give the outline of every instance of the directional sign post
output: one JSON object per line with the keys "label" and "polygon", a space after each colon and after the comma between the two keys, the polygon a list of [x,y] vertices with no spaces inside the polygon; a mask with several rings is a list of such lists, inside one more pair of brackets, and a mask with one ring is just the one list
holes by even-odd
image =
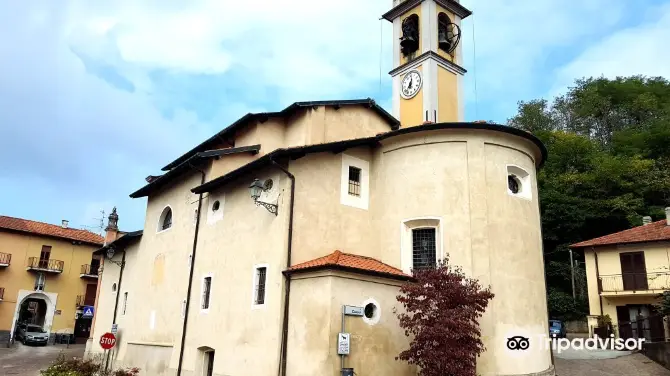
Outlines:
{"label": "directional sign post", "polygon": [[94,315],[94,307],[92,306],[84,306],[82,310],[82,317],[87,318],[92,318]]}
{"label": "directional sign post", "polygon": [[351,306],[345,305],[344,308],[344,314],[350,316],[363,316],[364,314],[364,309],[363,307]]}
{"label": "directional sign post", "polygon": [[104,350],[108,350],[114,347],[116,342],[116,338],[114,334],[108,332],[108,333],[103,334],[100,339],[100,345]]}

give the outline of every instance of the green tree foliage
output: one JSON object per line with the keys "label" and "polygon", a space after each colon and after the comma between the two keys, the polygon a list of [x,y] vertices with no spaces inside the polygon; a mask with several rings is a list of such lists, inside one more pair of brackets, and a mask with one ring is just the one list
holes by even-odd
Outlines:
{"label": "green tree foliage", "polygon": [[[664,217],[663,207],[670,206],[670,81],[660,77],[633,76],[614,79],[592,78],[577,80],[575,86],[551,102],[542,99],[519,103],[518,113],[508,121],[508,125],[531,132],[543,141],[548,148],[549,158],[538,176],[550,312],[553,317],[566,319],[587,313],[585,297],[573,304],[568,251],[569,244],[623,230],[641,224],[641,217],[648,214],[656,220]],[[576,255],[577,259],[583,260],[583,255]]]}

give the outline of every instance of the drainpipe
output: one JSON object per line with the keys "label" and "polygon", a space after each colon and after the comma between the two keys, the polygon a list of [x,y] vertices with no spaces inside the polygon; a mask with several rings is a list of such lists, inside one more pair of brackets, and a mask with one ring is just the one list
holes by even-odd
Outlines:
{"label": "drainpipe", "polygon": [[[286,376],[287,349],[288,331],[288,320],[290,296],[290,284],[291,282],[290,275],[286,274],[285,277],[285,290],[283,311],[282,334],[282,340],[280,348],[280,360],[279,364],[278,375],[282,376]],[[295,177],[286,169],[275,161],[271,160],[272,164],[282,171],[291,181],[291,185],[289,217],[289,221],[287,239],[288,237],[287,252],[287,260],[286,269],[290,268],[291,264],[292,243],[293,229],[294,206],[295,186]]]}
{"label": "drainpipe", "polygon": [[[120,265],[120,269],[116,292],[115,304],[113,316],[113,324],[116,324],[117,313],[118,309],[119,297],[121,292],[121,288],[123,273],[125,265],[126,252],[125,249],[121,251],[122,253],[122,259]],[[110,351],[107,351],[107,354],[105,362],[105,371],[108,370],[109,365]]]}
{"label": "drainpipe", "polygon": [[[192,287],[193,283],[193,277],[196,258],[196,252],[199,230],[203,195],[200,193],[199,195],[195,231],[191,256],[191,263],[189,273],[188,285],[187,289],[186,302],[184,310],[184,317],[182,331],[181,342],[177,372],[177,376],[181,376],[184,353],[185,341],[187,331],[188,317]],[[201,185],[205,183],[205,172],[189,164],[191,168],[201,173]]]}
{"label": "drainpipe", "polygon": [[121,290],[122,278],[125,265],[126,252],[124,248],[122,255],[122,258],[120,267],[120,271],[118,280],[117,285],[117,292],[115,301],[115,305],[113,317],[113,324],[116,324],[117,313],[118,309],[119,298]]}

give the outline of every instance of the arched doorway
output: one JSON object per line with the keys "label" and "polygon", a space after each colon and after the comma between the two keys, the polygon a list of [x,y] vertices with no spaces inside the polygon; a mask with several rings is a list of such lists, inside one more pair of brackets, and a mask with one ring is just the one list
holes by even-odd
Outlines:
{"label": "arched doorway", "polygon": [[39,325],[50,334],[56,304],[57,294],[24,290],[20,290],[18,296],[16,308],[14,315],[14,319],[12,323],[11,335],[14,339],[17,329],[17,324],[22,323]]}
{"label": "arched doorway", "polygon": [[19,310],[18,321],[21,323],[32,324],[37,325],[42,327],[44,326],[47,308],[47,304],[45,300],[41,298],[30,297],[23,300],[20,306]]}

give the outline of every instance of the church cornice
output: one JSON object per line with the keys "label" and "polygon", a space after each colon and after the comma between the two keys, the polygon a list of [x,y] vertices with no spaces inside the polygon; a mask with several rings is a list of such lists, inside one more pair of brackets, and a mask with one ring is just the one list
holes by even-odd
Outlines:
{"label": "church cornice", "polygon": [[[413,9],[425,0],[407,0],[402,2],[386,13],[381,16],[388,21],[393,22],[393,20]],[[472,12],[454,0],[433,0],[438,4],[454,13],[462,19],[466,18],[472,14]]]}
{"label": "church cornice", "polygon": [[394,69],[389,72],[390,76],[395,76],[400,73],[409,69],[415,68],[420,65],[427,60],[431,58],[435,59],[439,65],[452,72],[456,74],[464,75],[467,71],[466,69],[457,64],[450,61],[437,53],[433,51],[427,51],[411,61],[401,65]]}

